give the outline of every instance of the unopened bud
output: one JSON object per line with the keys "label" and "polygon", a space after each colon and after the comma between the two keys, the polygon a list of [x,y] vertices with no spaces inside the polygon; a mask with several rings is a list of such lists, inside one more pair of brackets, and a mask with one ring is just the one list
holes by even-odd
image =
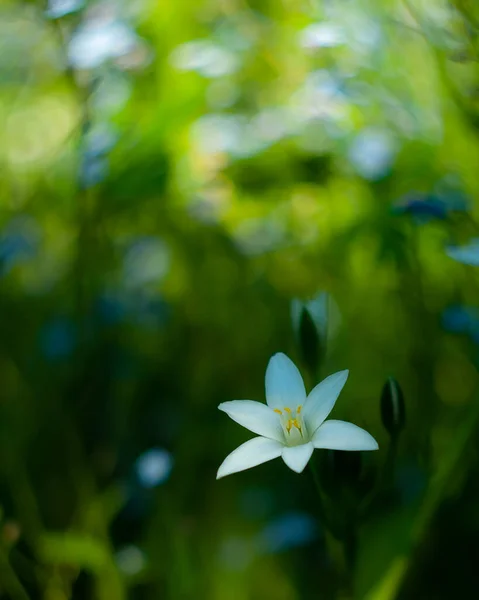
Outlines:
{"label": "unopened bud", "polygon": [[309,312],[304,306],[301,311],[298,334],[299,346],[304,363],[313,374],[315,373],[318,367],[321,356],[321,338]]}
{"label": "unopened bud", "polygon": [[292,300],[291,312],[293,327],[303,361],[312,374],[316,375],[319,364],[323,358],[330,340],[337,330],[339,323],[339,311],[328,293],[322,292],[312,299],[304,302],[298,299]]}
{"label": "unopened bud", "polygon": [[397,436],[404,427],[405,423],[405,406],[403,393],[398,383],[394,378],[390,377],[384,385],[381,395],[381,417],[384,426],[391,436]]}

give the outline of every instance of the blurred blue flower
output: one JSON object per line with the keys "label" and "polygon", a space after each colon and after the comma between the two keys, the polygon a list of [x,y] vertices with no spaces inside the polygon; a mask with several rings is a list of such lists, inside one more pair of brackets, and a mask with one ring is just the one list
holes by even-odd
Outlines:
{"label": "blurred blue flower", "polygon": [[332,48],[344,44],[347,38],[343,29],[338,24],[331,22],[320,22],[311,24],[304,28],[300,34],[300,43],[303,48],[313,49],[322,48]]}
{"label": "blurred blue flower", "polygon": [[416,464],[410,463],[398,467],[396,473],[396,483],[399,489],[402,502],[407,505],[412,503],[417,500],[425,488],[427,481],[425,473]]}
{"label": "blurred blue flower", "polygon": [[110,70],[103,74],[100,80],[91,93],[90,102],[95,113],[107,118],[113,115],[123,108],[131,96],[132,92],[132,84],[127,75],[119,71]]}
{"label": "blurred blue flower", "polygon": [[479,238],[472,238],[467,245],[459,246],[451,246],[446,249],[446,254],[451,258],[455,260],[460,263],[472,266],[479,266]]}
{"label": "blurred blue flower", "polygon": [[173,465],[173,459],[171,454],[166,450],[159,448],[153,448],[142,454],[137,460],[135,464],[135,468],[138,479],[142,486],[148,488],[153,488],[165,482],[169,478]]}
{"label": "blurred blue flower", "polygon": [[427,222],[433,219],[444,220],[450,212],[465,211],[469,208],[466,195],[456,188],[452,188],[450,183],[442,181],[435,186],[434,191],[430,194],[415,192],[405,195],[392,209],[393,213],[400,214],[409,214],[416,218],[419,223]]}
{"label": "blurred blue flower", "polygon": [[479,344],[479,308],[475,307],[453,306],[446,309],[442,315],[442,323],[445,330],[454,333],[467,335],[475,344]]}
{"label": "blurred blue flower", "polygon": [[83,157],[80,174],[80,181],[82,186],[87,189],[101,183],[105,178],[108,172],[108,160],[105,158],[90,157],[86,156]]}
{"label": "blurred blue flower", "polygon": [[252,156],[264,150],[270,145],[291,133],[294,128],[294,119],[288,110],[278,107],[268,107],[251,117],[244,114],[227,114],[213,113],[204,115],[194,122],[191,128],[192,143],[203,153],[228,153],[236,157],[247,157]]}
{"label": "blurred blue flower", "polygon": [[76,339],[75,329],[73,321],[66,318],[58,317],[48,322],[41,331],[40,338],[40,344],[43,354],[48,360],[55,361],[67,358],[71,355],[75,347]]}
{"label": "blurred blue flower", "polygon": [[100,325],[107,326],[119,325],[121,323],[150,328],[163,326],[168,320],[170,313],[170,308],[168,304],[157,292],[145,290],[134,290],[110,289],[99,296],[96,301],[95,306],[95,316]]}
{"label": "blurred blue flower", "polygon": [[473,319],[479,320],[479,311],[461,306],[458,305],[447,308],[442,315],[442,323],[444,328],[448,331],[455,333],[469,333]]}
{"label": "blurred blue flower", "polygon": [[170,256],[169,249],[163,240],[157,237],[147,236],[135,240],[128,247],[125,255],[123,269],[123,283],[126,288],[140,288],[151,283],[157,283],[163,279],[169,271],[170,265]]}
{"label": "blurred blue flower", "polygon": [[169,304],[156,294],[144,294],[136,294],[128,299],[128,318],[137,325],[151,328],[163,326],[167,321],[170,314]]}
{"label": "blurred blue flower", "polygon": [[176,69],[186,71],[195,71],[205,77],[214,78],[224,76],[233,73],[239,68],[240,64],[239,57],[228,49],[216,44],[209,40],[195,40],[183,44],[175,49],[171,55],[171,62]]}
{"label": "blurred blue flower", "polygon": [[474,344],[479,345],[479,322],[476,322],[471,329],[470,334],[469,332],[470,338]]}
{"label": "blurred blue flower", "polygon": [[309,129],[312,121],[320,121],[323,130],[325,126],[329,133],[328,123],[343,123],[347,118],[348,111],[347,104],[343,89],[343,81],[335,73],[325,69],[320,69],[312,72],[308,75],[299,89],[294,92],[291,98],[291,116],[300,130],[304,128]]}
{"label": "blurred blue flower", "polygon": [[449,211],[467,211],[470,206],[470,201],[468,196],[463,190],[464,186],[460,177],[450,172],[439,180],[434,187],[433,192],[434,196],[444,201]]}
{"label": "blurred blue flower", "polygon": [[89,18],[84,21],[74,33],[70,41],[68,52],[69,62],[75,69],[92,69],[100,67],[107,61],[121,58],[132,53],[138,48],[140,41],[133,30],[126,24],[108,14],[102,17]]}
{"label": "blurred blue flower", "polygon": [[79,11],[85,4],[84,0],[49,0],[46,12],[46,16],[52,19],[58,19],[72,13]]}
{"label": "blurred blue flower", "polygon": [[96,302],[95,311],[100,321],[106,325],[114,325],[123,321],[127,314],[127,308],[124,300],[121,295],[109,292],[105,292],[104,294],[100,295]]}
{"label": "blurred blue flower", "polygon": [[107,176],[109,164],[107,158],[107,154],[114,146],[118,137],[114,129],[108,123],[104,122],[91,127],[85,134],[83,138],[83,148],[80,175],[80,180],[84,188],[90,188],[100,183]]}
{"label": "blurred blue flower", "polygon": [[420,220],[439,219],[441,220],[446,218],[448,210],[446,203],[441,199],[434,196],[422,195],[416,194],[418,195],[410,195],[398,204],[393,207],[393,212],[397,214],[410,214],[416,217]]}
{"label": "blurred blue flower", "polygon": [[88,130],[83,138],[84,150],[84,155],[85,155],[91,158],[104,156],[106,154],[113,148],[118,139],[118,134],[110,124],[106,122],[102,122],[95,125]]}
{"label": "blurred blue flower", "polygon": [[38,226],[32,219],[20,217],[12,220],[0,234],[0,274],[7,274],[15,265],[33,258],[37,253],[40,241],[40,234]]}
{"label": "blurred blue flower", "polygon": [[306,513],[298,512],[291,512],[283,515],[274,520],[267,525],[257,537],[256,542],[259,551],[266,554],[279,552],[311,543],[318,537],[318,531],[315,519]]}
{"label": "blurred blue flower", "polygon": [[397,141],[389,131],[381,129],[371,128],[365,128],[355,137],[350,146],[348,154],[349,159],[356,170],[363,178],[374,181],[380,179],[385,176],[391,171],[397,151]]}

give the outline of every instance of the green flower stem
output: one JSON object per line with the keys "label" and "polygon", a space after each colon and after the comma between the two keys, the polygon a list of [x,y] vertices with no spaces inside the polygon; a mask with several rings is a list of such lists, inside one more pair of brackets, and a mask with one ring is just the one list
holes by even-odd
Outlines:
{"label": "green flower stem", "polygon": [[476,435],[479,422],[479,402],[475,399],[470,413],[453,444],[451,444],[451,449],[447,456],[443,461],[442,466],[433,477],[415,525],[414,535],[415,539],[420,539],[426,530],[442,500],[452,479],[453,479],[460,465],[464,460],[464,455],[467,450],[467,446],[473,436]]}
{"label": "green flower stem", "polygon": [[[357,547],[357,539],[355,522],[350,521],[347,527],[339,527],[329,518],[328,513],[325,507],[325,503],[319,477],[314,463],[310,461],[310,468],[315,486],[318,493],[318,502],[317,506],[321,521],[325,528],[330,533],[329,544],[338,565],[338,571],[342,579],[341,586],[342,599],[348,600],[353,598],[353,577]],[[334,548],[337,548],[338,552],[334,552]]]}
{"label": "green flower stem", "polygon": [[16,574],[10,563],[6,549],[2,545],[0,548],[0,581],[4,589],[12,600],[29,600],[29,597],[25,589]]}
{"label": "green flower stem", "polygon": [[309,464],[313,479],[316,490],[317,490],[318,498],[317,508],[323,525],[333,534],[333,536],[337,538],[337,532],[333,526],[328,516],[326,509],[319,477],[316,466],[314,465],[313,461],[310,460]]}
{"label": "green flower stem", "polygon": [[354,569],[356,561],[357,549],[357,535],[355,526],[351,525],[343,541],[344,547],[345,561],[348,572],[352,573]]}
{"label": "green flower stem", "polygon": [[414,556],[420,547],[429,526],[442,502],[450,483],[464,459],[467,447],[472,437],[476,435],[479,423],[479,402],[475,401],[469,416],[460,430],[456,439],[451,445],[451,450],[446,456],[437,472],[433,477],[426,492],[423,502],[414,523],[409,551],[408,566],[396,584],[395,589],[399,590],[403,581],[407,578],[411,565],[415,564]]}
{"label": "green flower stem", "polygon": [[360,516],[363,517],[368,513],[372,505],[383,490],[389,486],[392,482],[395,469],[399,439],[399,435],[391,435],[386,457],[373,489],[364,499],[360,507],[359,512]]}
{"label": "green flower stem", "polygon": [[[94,191],[86,188],[79,178],[77,196],[77,250],[75,262],[76,305],[78,320],[82,321],[87,313],[88,301],[92,291],[92,283],[87,274],[87,263],[95,264],[93,257],[96,240],[92,240],[93,232],[98,232],[98,217],[96,213],[96,196]],[[52,27],[58,41],[58,46],[63,58],[65,79],[78,103],[80,116],[76,132],[81,146],[90,127],[92,119],[90,104],[90,98],[93,87],[93,83],[79,85],[75,70],[68,61],[68,41],[60,19],[50,19]],[[83,341],[83,328],[80,327],[81,341]]]}

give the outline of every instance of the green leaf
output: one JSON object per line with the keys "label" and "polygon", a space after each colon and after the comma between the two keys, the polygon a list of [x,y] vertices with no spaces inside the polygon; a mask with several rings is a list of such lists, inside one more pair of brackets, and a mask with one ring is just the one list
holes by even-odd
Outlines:
{"label": "green leaf", "polygon": [[87,534],[68,532],[64,533],[60,533],[47,532],[42,535],[38,547],[38,554],[41,560],[47,563],[58,565],[67,565],[86,569],[96,573],[102,570],[109,560],[109,553],[103,542],[100,541]]}

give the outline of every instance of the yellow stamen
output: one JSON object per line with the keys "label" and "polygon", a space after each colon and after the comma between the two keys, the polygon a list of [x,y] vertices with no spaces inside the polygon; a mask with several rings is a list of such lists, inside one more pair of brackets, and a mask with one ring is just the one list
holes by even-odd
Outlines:
{"label": "yellow stamen", "polygon": [[274,412],[280,415],[282,415],[282,411],[281,410],[276,408],[275,410],[274,408]]}
{"label": "yellow stamen", "polygon": [[288,434],[290,433],[292,428],[295,427],[300,433],[302,436],[302,428],[300,424],[297,419],[289,419],[286,425],[286,429]]}
{"label": "yellow stamen", "polygon": [[302,407],[300,404],[297,408],[297,414],[300,414]]}
{"label": "yellow stamen", "polygon": [[287,407],[284,407],[284,411],[290,415],[291,413],[291,409]]}

